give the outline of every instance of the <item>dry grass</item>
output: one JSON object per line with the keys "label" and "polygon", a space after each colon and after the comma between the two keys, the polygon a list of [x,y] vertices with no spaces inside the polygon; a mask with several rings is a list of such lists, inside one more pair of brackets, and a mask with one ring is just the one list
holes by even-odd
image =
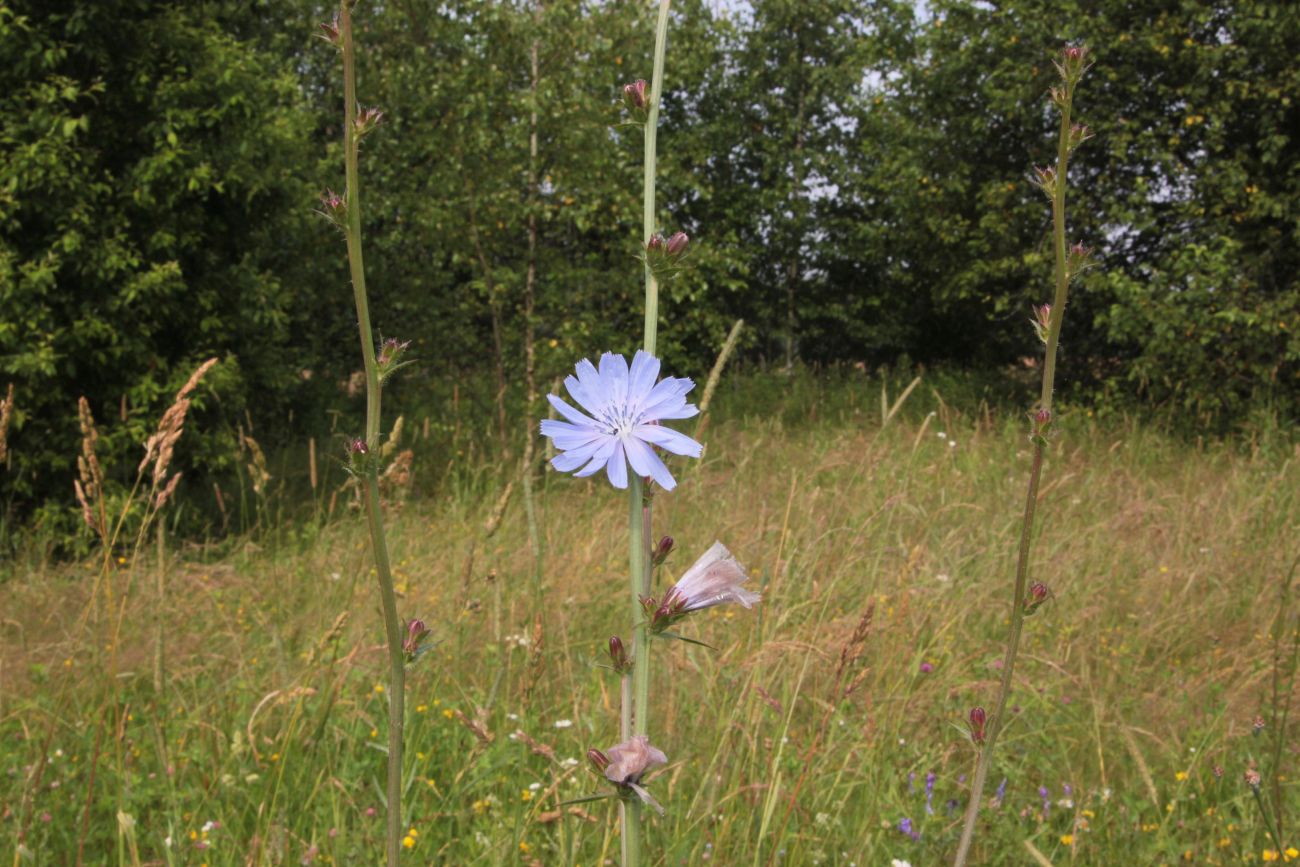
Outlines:
{"label": "dry grass", "polygon": [[[678,540],[666,571],[680,570],[717,538],[737,553],[765,594],[755,612],[713,609],[684,628],[717,652],[670,641],[655,646],[651,729],[672,763],[649,784],[669,815],[651,826],[650,843],[665,864],[826,864],[937,863],[954,842],[964,779],[975,758],[959,727],[970,707],[991,701],[1028,453],[1017,425],[962,415],[938,402],[937,414],[880,428],[873,410],[798,429],[756,418],[715,421],[703,464],[682,471],[679,491],[657,498],[655,530]],[[1032,578],[1048,583],[1056,599],[1028,623],[1012,720],[992,782],[1009,777],[1005,800],[977,839],[977,863],[1034,855],[1051,863],[1156,863],[1192,850],[1195,863],[1228,863],[1268,844],[1238,779],[1247,759],[1268,757],[1249,721],[1269,709],[1274,647],[1269,634],[1300,526],[1296,456],[1192,448],[1130,426],[1107,428],[1070,416],[1050,450]],[[114,810],[133,814],[142,858],[159,857],[168,821],[179,835],[217,818],[208,864],[299,859],[312,845],[339,864],[374,860],[381,828],[364,811],[375,804],[383,705],[374,689],[384,659],[363,527],[343,519],[302,548],[247,549],[216,564],[178,564],[169,579],[166,637],[171,670],[164,696],[147,687],[152,596],[127,592],[132,562],[111,577],[126,606],[115,690],[107,685],[103,637],[74,623],[93,582],[79,569],[11,577],[0,649],[0,726],[8,768],[30,767],[49,724],[57,727],[49,746],[88,762],[95,730],[124,706],[137,722],[108,727],[88,852],[115,839]],[[606,801],[583,805],[560,822],[563,800],[601,789],[597,779],[563,761],[617,740],[616,682],[595,665],[610,634],[623,633],[623,503],[602,484],[549,475],[538,497],[547,554],[544,608],[534,611],[524,510],[496,492],[472,499],[410,500],[390,530],[402,613],[427,620],[438,644],[410,674],[411,824],[420,831],[413,864],[590,863],[618,851]],[[76,849],[78,801],[42,789],[24,839],[60,864]],[[168,786],[120,782],[161,768],[165,757],[178,767]],[[21,772],[0,787],[5,804],[18,804],[31,779]],[[1073,806],[1042,810],[1039,785],[1061,801],[1068,782]],[[66,784],[85,798],[85,766],[66,768]],[[927,770],[937,775],[931,816],[920,787]],[[906,815],[922,833],[916,843],[895,828]],[[1293,732],[1267,732],[1294,756]]]}

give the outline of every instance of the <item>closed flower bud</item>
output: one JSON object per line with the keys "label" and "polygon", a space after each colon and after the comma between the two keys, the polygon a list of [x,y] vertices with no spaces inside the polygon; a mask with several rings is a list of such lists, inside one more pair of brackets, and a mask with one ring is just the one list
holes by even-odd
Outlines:
{"label": "closed flower bud", "polygon": [[364,439],[354,437],[346,442],[345,447],[348,457],[347,469],[356,476],[364,475],[371,468],[370,453],[368,445]]}
{"label": "closed flower bud", "polygon": [[593,748],[588,750],[586,754],[589,761],[598,774],[604,775],[606,769],[610,764],[610,759],[602,751]]}
{"label": "closed flower bud", "polygon": [[690,240],[685,232],[676,232],[667,239],[661,234],[656,233],[647,241],[644,250],[644,261],[656,277],[662,280],[669,278],[681,270],[681,261],[684,257]]}
{"label": "closed flower bud", "polygon": [[1090,52],[1086,46],[1068,46],[1063,49],[1060,59],[1054,62],[1063,80],[1071,87],[1079,80],[1091,65]]}
{"label": "closed flower bud", "polygon": [[421,653],[421,646],[430,632],[423,620],[413,619],[406,623],[406,635],[403,641],[403,649],[409,661],[413,660]]}
{"label": "closed flower bud", "polygon": [[1258,771],[1253,768],[1249,768],[1245,771],[1244,780],[1253,791],[1258,792],[1261,782],[1261,777]]}
{"label": "closed flower bud", "polygon": [[1044,305],[1034,307],[1035,318],[1031,320],[1037,336],[1040,341],[1045,344],[1048,342],[1052,308],[1050,304],[1042,304]]}
{"label": "closed flower bud", "polygon": [[1074,278],[1091,266],[1091,250],[1080,242],[1072,245],[1067,252],[1066,270],[1070,278]]}
{"label": "closed flower bud", "polygon": [[319,27],[322,32],[320,36],[328,42],[338,47],[341,41],[340,26],[337,14],[331,22],[320,23]]}
{"label": "closed flower bud", "polygon": [[643,123],[648,115],[647,82],[643,80],[638,80],[623,86],[623,104],[635,120]]}
{"label": "closed flower bud", "polygon": [[382,111],[373,107],[360,110],[354,122],[354,131],[358,139],[366,135],[378,126],[384,115]]}
{"label": "closed flower bud", "polygon": [[1087,126],[1082,124],[1072,124],[1069,133],[1068,140],[1069,146],[1072,150],[1077,147],[1085,141],[1093,137],[1093,134]]}
{"label": "closed flower bud", "polygon": [[348,441],[347,445],[347,449],[350,455],[366,455],[370,452],[366,440],[359,438],[355,438]]}
{"label": "closed flower bud", "polygon": [[391,338],[383,341],[376,359],[377,371],[381,384],[387,381],[395,371],[409,363],[401,361],[403,355],[410,345],[410,341],[401,341]]}
{"label": "closed flower bud", "polygon": [[651,553],[651,557],[652,565],[659,566],[663,564],[673,549],[674,545],[674,539],[670,536],[665,535],[659,541]]}
{"label": "closed flower bud", "polygon": [[347,209],[346,200],[338,194],[330,190],[326,190],[320,197],[322,207],[318,212],[329,220],[342,230],[346,230],[347,216]]}
{"label": "closed flower bud", "polygon": [[1031,586],[1028,594],[1024,601],[1024,610],[1025,616],[1032,616],[1052,595],[1050,590],[1043,582],[1034,582]]}
{"label": "closed flower bud", "polygon": [[1057,173],[1055,168],[1050,166],[1043,167],[1035,167],[1032,182],[1042,190],[1044,194],[1051,198],[1055,197],[1057,186]]}
{"label": "closed flower bud", "polygon": [[609,639],[608,646],[610,659],[615,670],[621,673],[630,668],[631,662],[628,657],[625,647],[620,637],[613,636]]}
{"label": "closed flower bud", "polygon": [[982,745],[985,740],[985,730],[987,719],[986,711],[983,707],[977,706],[969,711],[970,734],[972,741],[977,745]]}

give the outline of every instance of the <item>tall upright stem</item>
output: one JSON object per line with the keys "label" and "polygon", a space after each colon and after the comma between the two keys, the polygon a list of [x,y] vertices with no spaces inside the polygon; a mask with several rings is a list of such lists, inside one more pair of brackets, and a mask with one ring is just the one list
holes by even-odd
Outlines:
{"label": "tall upright stem", "polygon": [[[645,503],[642,479],[633,472],[629,481],[629,567],[630,613],[633,624],[633,663],[631,672],[622,676],[621,736],[625,741],[635,735],[648,735],[649,711],[650,639],[648,622],[641,608],[640,597],[649,593],[647,543],[651,517],[650,506]],[[657,129],[662,88],[667,26],[670,0],[661,0],[657,19],[653,71],[650,85],[649,108],[644,130],[643,201],[643,246],[654,235],[656,227],[656,183]],[[622,867],[638,867],[641,863],[641,836],[642,804],[634,799],[623,799],[620,815],[622,830]],[[658,311],[658,282],[647,260],[644,270],[645,296],[643,349],[652,356],[656,352]]]}
{"label": "tall upright stem", "polygon": [[[1003,659],[1002,675],[993,714],[988,722],[978,760],[954,865],[958,867],[965,865],[973,839],[983,793],[997,740],[1002,730],[1024,623],[1026,594],[1034,519],[1045,449],[1045,440],[1041,433],[1034,437],[1032,462],[1023,515],[1011,607],[1010,627]],[[1052,192],[1053,226],[1055,261],[1054,275],[1055,291],[1048,328],[1045,360],[1039,407],[1050,418],[1054,388],[1057,350],[1070,279],[1067,256],[1065,211],[1068,162],[1071,149],[1071,110],[1074,82],[1067,77],[1063,86],[1055,183]]]}
{"label": "tall upright stem", "polygon": [[[347,248],[359,328],[367,391],[366,443],[372,456],[380,453],[381,386],[369,313],[361,244],[361,215],[358,173],[358,142],[354,125],[357,117],[356,92],[356,65],[352,31],[351,0],[340,0],[340,37],[343,56],[345,95],[344,137],[346,182]],[[377,474],[373,466],[364,474],[364,498],[386,630],[390,665],[388,738],[386,851],[388,867],[399,865],[402,819],[401,810],[405,659],[380,505]]]}

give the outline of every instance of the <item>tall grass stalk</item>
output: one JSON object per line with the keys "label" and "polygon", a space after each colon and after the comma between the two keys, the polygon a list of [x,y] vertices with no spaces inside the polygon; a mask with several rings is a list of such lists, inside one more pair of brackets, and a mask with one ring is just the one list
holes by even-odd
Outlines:
{"label": "tall grass stalk", "polygon": [[[621,692],[624,705],[621,714],[621,735],[624,742],[636,734],[649,734],[649,712],[650,637],[648,618],[643,614],[640,599],[650,593],[648,548],[652,515],[650,503],[645,499],[642,479],[633,471],[629,481],[629,570],[630,612],[633,624],[633,665],[630,673],[624,673]],[[643,246],[649,243],[656,230],[656,196],[657,128],[662,90],[666,37],[670,0],[661,0],[656,27],[653,70],[644,131],[643,204]],[[637,800],[625,797],[620,810],[623,867],[640,867],[641,855],[643,805]],[[658,304],[658,282],[647,256],[644,268],[645,296],[643,349],[650,355],[656,355]]]}
{"label": "tall grass stalk", "polygon": [[[390,669],[389,679],[386,802],[386,841],[387,865],[394,867],[399,863],[403,818],[401,813],[405,658],[381,510],[376,462],[367,460],[361,481],[363,499],[375,563],[386,631]],[[356,85],[356,60],[352,29],[351,0],[340,0],[339,38],[343,59],[345,99],[344,137],[346,185],[345,196],[346,217],[345,234],[359,328],[366,383],[367,404],[365,442],[370,454],[377,456],[380,449],[381,385],[368,307],[361,242],[361,211],[359,191]]]}
{"label": "tall grass stalk", "polygon": [[1021,528],[1011,607],[1009,632],[1003,659],[1002,674],[993,714],[984,733],[975,733],[974,740],[982,741],[954,865],[960,867],[966,863],[979,815],[983,792],[998,737],[1002,729],[1027,608],[1026,597],[1033,528],[1048,429],[1051,419],[1057,351],[1070,280],[1083,268],[1082,248],[1067,249],[1065,211],[1068,162],[1071,152],[1086,136],[1086,129],[1072,127],[1071,112],[1075,87],[1088,65],[1086,48],[1067,48],[1057,62],[1062,84],[1051,92],[1060,114],[1056,168],[1039,170],[1040,186],[1050,196],[1053,216],[1054,278],[1055,290],[1045,333],[1046,350],[1040,398],[1033,422],[1033,453]]}

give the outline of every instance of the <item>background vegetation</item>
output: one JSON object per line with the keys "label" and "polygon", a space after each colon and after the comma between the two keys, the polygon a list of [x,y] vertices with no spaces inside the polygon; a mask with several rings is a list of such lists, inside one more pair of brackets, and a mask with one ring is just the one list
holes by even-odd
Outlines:
{"label": "background vegetation", "polygon": [[[1072,233],[1101,257],[1076,294],[1064,350],[1064,393],[1099,408],[1168,407],[1194,432],[1236,429],[1260,408],[1294,421],[1300,393],[1300,175],[1297,149],[1300,15],[1291,3],[1250,1],[928,3],[772,0],[737,4],[675,3],[660,168],[665,228],[692,234],[692,270],[673,284],[661,307],[664,354],[675,371],[702,374],[735,318],[747,321],[738,358],[744,366],[944,364],[997,372],[1036,356],[1029,304],[1046,300],[1047,217],[1027,167],[1048,160],[1047,57],[1066,39],[1090,44],[1098,65],[1078,112],[1097,135],[1076,161]],[[342,186],[336,140],[341,93],[330,47],[312,34],[331,6],[319,0],[96,0],[3,0],[0,24],[0,382],[16,386],[2,501],[7,526],[39,524],[65,538],[76,520],[70,497],[80,395],[106,425],[101,451],[122,459],[202,358],[222,358],[197,397],[181,523],[195,531],[218,516],[212,483],[234,488],[242,430],[274,453],[283,446],[356,431],[361,399],[347,394],[354,337],[343,258],[330,226],[311,212],[322,189]],[[583,354],[630,348],[634,333],[637,148],[616,107],[620,84],[646,74],[650,9],[640,2],[474,3],[395,0],[361,8],[362,97],[387,113],[363,154],[374,317],[384,335],[413,340],[421,368],[390,392],[400,410],[438,416],[452,400],[475,407],[505,451],[518,451],[525,332],[523,293],[528,218],[536,217],[541,242],[534,325],[539,382],[547,383]],[[541,196],[528,200],[529,50],[539,45]]]}

